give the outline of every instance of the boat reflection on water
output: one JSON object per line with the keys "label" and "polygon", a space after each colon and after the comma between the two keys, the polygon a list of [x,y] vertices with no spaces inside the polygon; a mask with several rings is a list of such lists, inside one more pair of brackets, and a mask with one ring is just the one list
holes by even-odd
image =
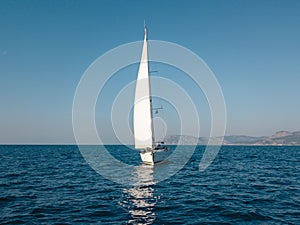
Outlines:
{"label": "boat reflection on water", "polygon": [[129,188],[123,190],[123,194],[124,198],[121,204],[129,213],[130,217],[127,224],[151,224],[155,221],[156,217],[154,210],[154,207],[158,199],[158,196],[154,196],[154,183],[155,185],[154,176],[154,167],[151,165],[146,165],[144,164],[137,167],[133,175],[134,183],[135,183],[134,187]]}

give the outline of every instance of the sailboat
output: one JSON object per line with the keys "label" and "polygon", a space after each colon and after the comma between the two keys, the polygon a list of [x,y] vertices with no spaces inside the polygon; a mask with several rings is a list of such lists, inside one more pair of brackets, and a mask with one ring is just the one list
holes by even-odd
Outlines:
{"label": "sailboat", "polygon": [[134,103],[133,124],[134,132],[135,148],[140,150],[140,155],[143,163],[148,164],[154,165],[154,163],[162,161],[167,157],[169,151],[167,146],[162,142],[156,143],[155,140],[153,124],[153,113],[151,93],[150,82],[150,77],[148,55],[148,46],[147,33],[146,26],[144,26],[144,38],[141,58],[138,73],[136,84],[135,97]]}

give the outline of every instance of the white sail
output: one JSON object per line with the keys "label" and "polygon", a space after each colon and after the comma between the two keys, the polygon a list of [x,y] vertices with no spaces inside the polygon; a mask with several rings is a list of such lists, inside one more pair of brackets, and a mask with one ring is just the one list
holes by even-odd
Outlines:
{"label": "white sail", "polygon": [[138,74],[136,85],[134,107],[134,130],[135,148],[140,149],[149,148],[153,148],[153,138],[152,115],[152,110],[150,92],[149,68],[148,63],[147,33],[145,27],[145,33],[142,54]]}

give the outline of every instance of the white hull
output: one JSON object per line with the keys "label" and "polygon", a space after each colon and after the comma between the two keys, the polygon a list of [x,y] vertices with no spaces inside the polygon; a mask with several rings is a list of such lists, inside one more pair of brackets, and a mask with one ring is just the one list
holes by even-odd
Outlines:
{"label": "white hull", "polygon": [[140,154],[141,158],[143,162],[143,163],[148,164],[155,165],[153,164],[162,161],[166,159],[168,155],[168,150],[160,149],[158,150],[153,150],[142,152],[141,150]]}

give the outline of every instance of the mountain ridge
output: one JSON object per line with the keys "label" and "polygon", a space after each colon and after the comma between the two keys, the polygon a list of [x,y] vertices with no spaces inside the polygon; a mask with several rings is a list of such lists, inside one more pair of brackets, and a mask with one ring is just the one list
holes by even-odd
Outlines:
{"label": "mountain ridge", "polygon": [[[223,145],[250,145],[257,146],[261,145],[280,146],[300,146],[300,131],[296,131],[292,132],[288,131],[279,131],[274,134],[270,136],[258,136],[236,135],[225,135],[223,141]],[[202,145],[207,145],[209,137],[195,137],[187,135],[167,135],[165,139],[166,144],[173,145],[195,145],[193,144]],[[220,137],[211,137],[212,140],[219,138]]]}

